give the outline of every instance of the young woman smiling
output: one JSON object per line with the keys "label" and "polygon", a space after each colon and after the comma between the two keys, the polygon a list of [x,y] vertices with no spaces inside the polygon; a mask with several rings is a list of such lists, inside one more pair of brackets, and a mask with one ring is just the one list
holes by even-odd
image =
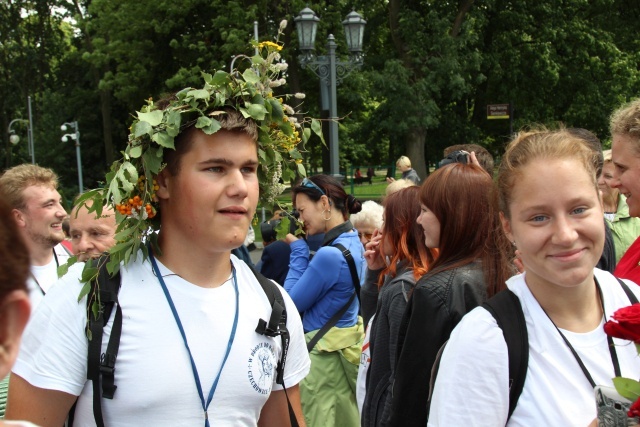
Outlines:
{"label": "young woman smiling", "polygon": [[[595,425],[596,411],[594,385],[612,386],[612,377],[619,376],[637,377],[640,366],[635,347],[622,340],[614,340],[615,346],[608,341],[602,326],[606,318],[619,308],[631,304],[622,286],[611,274],[594,268],[600,257],[604,243],[603,210],[596,183],[596,159],[593,151],[566,130],[521,132],[509,145],[502,159],[497,180],[497,201],[504,234],[518,248],[525,272],[508,279],[507,286],[517,297],[522,307],[528,334],[529,356],[526,380],[513,414],[509,418],[509,363],[505,338],[494,317],[484,308],[477,308],[464,317],[452,333],[441,360],[430,409],[429,426],[476,425],[530,426],[535,425]],[[640,297],[640,289],[632,283],[631,290]]]}

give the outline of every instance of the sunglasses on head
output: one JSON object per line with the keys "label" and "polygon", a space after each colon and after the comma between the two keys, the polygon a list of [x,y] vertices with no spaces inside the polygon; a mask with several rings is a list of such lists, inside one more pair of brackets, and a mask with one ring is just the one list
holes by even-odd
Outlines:
{"label": "sunglasses on head", "polygon": [[327,194],[317,185],[312,181],[306,177],[302,180],[301,185],[302,187],[314,189],[318,191],[323,195]]}

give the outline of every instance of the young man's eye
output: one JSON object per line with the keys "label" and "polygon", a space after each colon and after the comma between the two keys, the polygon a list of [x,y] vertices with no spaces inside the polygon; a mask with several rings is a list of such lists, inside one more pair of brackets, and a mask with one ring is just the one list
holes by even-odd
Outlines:
{"label": "young man's eye", "polygon": [[545,216],[541,215],[537,215],[529,219],[533,222],[541,222],[545,220],[546,218]]}
{"label": "young man's eye", "polygon": [[257,168],[253,166],[249,166],[247,167],[243,167],[242,170],[243,173],[248,174],[256,173],[257,169]]}
{"label": "young man's eye", "polygon": [[218,173],[222,171],[223,170],[222,167],[217,166],[213,166],[206,169],[206,170],[211,172]]}
{"label": "young man's eye", "polygon": [[583,207],[581,207],[573,210],[573,213],[576,214],[580,214],[585,213],[587,209]]}

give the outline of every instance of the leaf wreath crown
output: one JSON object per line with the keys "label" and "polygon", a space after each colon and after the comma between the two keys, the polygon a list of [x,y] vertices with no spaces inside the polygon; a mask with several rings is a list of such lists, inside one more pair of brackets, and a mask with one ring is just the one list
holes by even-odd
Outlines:
{"label": "leaf wreath crown", "polygon": [[[242,72],[235,69],[230,72],[219,70],[212,74],[202,73],[204,84],[201,88],[186,88],[177,92],[164,108],[160,109],[150,98],[138,113],[131,126],[127,145],[120,160],[114,162],[106,176],[104,187],[88,191],[76,200],[75,206],[85,205],[89,211],[101,217],[104,206],[113,206],[117,214],[116,245],[109,249],[108,273],[115,274],[123,261],[127,265],[141,251],[145,260],[148,255],[146,240],[157,249],[157,231],[160,225],[157,214],[159,207],[155,193],[157,189],[156,177],[164,167],[163,158],[164,150],[175,150],[175,138],[184,130],[192,126],[210,135],[222,128],[216,117],[229,108],[239,111],[244,117],[253,119],[258,127],[258,144],[260,199],[271,204],[284,190],[283,182],[306,175],[298,145],[307,141],[312,131],[322,139],[320,122],[314,119],[297,119],[295,110],[286,102],[291,98],[304,99],[304,94],[276,95],[273,90],[286,84],[287,63],[281,57],[282,46],[278,41],[287,22],[282,20],[276,41],[252,42],[258,53],[251,57],[243,55],[237,57],[250,61],[250,65]],[[90,282],[97,276],[99,266],[87,261],[81,279],[85,284],[78,299],[90,292]],[[60,276],[78,259],[71,257],[68,263],[60,268]]]}

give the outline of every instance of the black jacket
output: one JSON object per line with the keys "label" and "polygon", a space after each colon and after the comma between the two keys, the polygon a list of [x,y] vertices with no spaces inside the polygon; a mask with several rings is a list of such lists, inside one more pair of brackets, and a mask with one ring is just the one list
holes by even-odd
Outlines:
{"label": "black jacket", "polygon": [[362,427],[372,427],[384,424],[389,417],[391,400],[391,387],[393,382],[399,330],[407,304],[406,299],[415,286],[416,282],[411,269],[399,268],[395,277],[388,280],[380,290],[377,307],[370,331],[370,350],[371,360],[367,375],[366,392],[362,413]]}
{"label": "black jacket", "polygon": [[429,385],[432,367],[440,348],[449,338],[451,332],[465,314],[484,302],[487,298],[484,278],[480,261],[469,264],[455,269],[433,274],[428,273],[418,281],[408,304],[399,330],[397,358],[394,383],[392,387],[391,415],[387,426],[409,427],[413,426],[422,427],[426,426],[428,415],[427,403],[429,394]]}

